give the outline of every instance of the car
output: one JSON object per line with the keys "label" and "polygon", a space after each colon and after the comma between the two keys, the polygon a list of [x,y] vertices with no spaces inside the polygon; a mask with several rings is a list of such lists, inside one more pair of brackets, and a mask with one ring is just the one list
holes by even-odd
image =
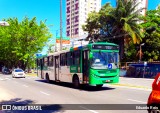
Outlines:
{"label": "car", "polygon": [[6,68],[4,68],[2,72],[4,74],[11,74],[12,73],[10,69]]}
{"label": "car", "polygon": [[25,72],[21,69],[14,69],[12,72],[12,76],[13,78],[18,77],[20,78],[21,77],[25,78]]}
{"label": "car", "polygon": [[155,77],[155,78],[152,84],[152,90],[148,98],[147,106],[149,109],[148,108],[148,113],[160,113],[160,73],[158,73]]}

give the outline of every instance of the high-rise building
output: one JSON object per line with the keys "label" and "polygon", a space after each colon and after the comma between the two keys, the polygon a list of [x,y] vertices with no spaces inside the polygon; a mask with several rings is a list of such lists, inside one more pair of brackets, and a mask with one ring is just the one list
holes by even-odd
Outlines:
{"label": "high-rise building", "polygon": [[137,4],[138,3],[137,9],[143,9],[140,11],[140,15],[141,13],[144,17],[146,14],[146,13],[148,6],[148,0],[135,0],[133,1]]}
{"label": "high-rise building", "polygon": [[[138,4],[137,9],[138,11],[138,9],[142,9],[140,12],[140,14],[144,15],[145,17],[148,6],[148,0],[131,0],[134,1],[135,4]],[[129,0],[123,0],[126,1],[131,1]],[[118,0],[116,0],[116,1],[117,1]]]}
{"label": "high-rise building", "polygon": [[82,29],[82,25],[84,25],[87,19],[89,13],[93,11],[99,12],[98,11],[100,10],[101,6],[101,0],[66,0],[66,17],[67,15],[66,20],[66,35],[71,38],[78,38],[88,33],[86,31],[85,33]]}

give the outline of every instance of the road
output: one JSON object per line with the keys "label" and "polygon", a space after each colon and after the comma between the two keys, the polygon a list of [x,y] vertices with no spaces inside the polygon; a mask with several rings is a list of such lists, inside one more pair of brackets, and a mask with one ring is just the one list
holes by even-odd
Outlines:
{"label": "road", "polygon": [[[129,113],[127,112],[134,113],[145,113],[148,111],[144,110],[138,110],[130,109],[129,108],[128,104],[132,105],[134,104],[138,105],[139,104],[146,104],[149,95],[151,91],[151,84],[153,80],[147,80],[147,81],[147,85],[144,83],[145,86],[148,86],[148,88],[144,87],[137,87],[138,85],[140,86],[143,82],[140,82],[140,84],[136,83],[136,79],[129,78],[125,79],[121,78],[120,84],[114,85],[106,85],[101,89],[96,89],[95,87],[91,87],[85,86],[83,88],[79,89],[74,89],[71,84],[59,83],[47,83],[39,78],[35,76],[26,76],[26,78],[12,78],[11,75],[4,75],[0,74],[0,93],[1,91],[0,98],[0,104],[45,104],[52,105],[56,108],[55,109],[51,111],[47,111],[47,113],[55,112],[76,113],[74,112],[81,113],[115,113]],[[108,109],[107,105],[108,106],[111,106],[111,104],[118,104],[119,109],[114,108],[112,108],[117,110]],[[64,109],[68,104],[69,108],[68,109]],[[127,109],[129,110],[119,110],[121,109]],[[2,113],[6,113],[6,111],[2,111]],[[128,84],[128,83],[132,83],[132,85]],[[100,104],[104,104],[101,106],[100,108]],[[75,104],[79,104],[77,105],[75,107]],[[73,104],[74,105],[69,105],[69,104]],[[71,110],[71,109],[75,109],[76,110]],[[137,85],[133,85],[134,83]],[[113,105],[113,107],[115,106],[117,105]],[[89,104],[87,105],[84,104]]]}

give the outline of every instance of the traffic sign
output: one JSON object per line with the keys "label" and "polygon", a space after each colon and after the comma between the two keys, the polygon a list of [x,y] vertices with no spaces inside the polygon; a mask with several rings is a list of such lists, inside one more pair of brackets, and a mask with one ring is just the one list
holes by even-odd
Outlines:
{"label": "traffic sign", "polygon": [[144,62],[144,66],[147,66],[147,62]]}
{"label": "traffic sign", "polygon": [[112,69],[112,64],[108,64],[108,69]]}

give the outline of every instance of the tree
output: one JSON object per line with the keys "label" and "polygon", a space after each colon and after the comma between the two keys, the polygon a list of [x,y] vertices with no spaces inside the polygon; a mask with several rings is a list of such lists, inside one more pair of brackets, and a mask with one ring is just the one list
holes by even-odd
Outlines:
{"label": "tree", "polygon": [[50,44],[48,45],[48,49],[47,53],[49,54],[50,53],[54,53],[55,51],[55,44]]}
{"label": "tree", "polygon": [[[141,40],[143,36],[141,30],[141,26],[137,23],[141,20],[137,17],[139,17],[139,12],[143,9],[136,10],[138,5],[139,4],[135,4],[133,0],[126,0],[128,1],[122,0],[117,0],[117,4],[116,8],[112,8],[109,3],[108,3],[102,7],[100,11],[98,13],[94,13],[96,12],[90,14],[88,19],[87,20],[87,24],[83,27],[85,31],[88,31],[90,35],[94,34],[91,32],[97,30],[97,32],[93,32],[96,34],[97,38],[104,41],[109,40],[116,43],[120,45],[120,54],[122,59],[124,52],[124,46],[125,42],[133,41],[133,43],[140,43]],[[94,40],[93,38],[95,38],[92,36],[89,37]],[[114,40],[115,39],[117,40]]]}
{"label": "tree", "polygon": [[110,16],[113,21],[112,28],[112,35],[114,36],[118,36],[118,39],[120,47],[120,52],[121,58],[123,57],[124,49],[124,41],[127,40],[125,41],[129,40],[129,42],[132,38],[133,43],[136,44],[136,43],[139,44],[143,36],[142,34],[140,25],[137,23],[140,22],[139,15],[139,14],[142,9],[138,9],[137,11],[138,2],[136,5],[133,0],[127,0],[129,1],[122,0],[118,0],[117,3],[117,7],[111,12]]}
{"label": "tree", "polygon": [[142,41],[142,42],[146,44],[143,47],[144,55],[143,60],[160,60],[160,51],[159,53],[160,49],[160,7],[158,7],[157,10],[151,10],[147,11],[146,17],[144,17],[145,21],[146,22],[142,23],[143,28],[144,30],[145,36]]}
{"label": "tree", "polygon": [[110,36],[109,33],[110,35],[110,20],[108,16],[109,12],[114,9],[112,7],[110,4],[111,3],[106,3],[101,9],[99,12],[96,12],[94,11],[90,13],[89,13],[86,23],[88,23],[82,26],[82,27],[84,31],[88,31],[89,34],[87,38],[90,40],[94,41],[94,42],[99,40],[103,40],[104,41],[109,40],[103,37]]}
{"label": "tree", "polygon": [[99,18],[99,14],[98,13],[94,11],[95,12],[93,12],[89,14],[86,22],[87,24],[82,26],[82,27],[84,31],[88,31],[89,34],[87,38],[88,38],[89,41],[91,37],[91,40],[96,41],[97,40],[97,36],[96,35],[98,34],[100,27]]}
{"label": "tree", "polygon": [[51,35],[48,30],[48,29],[45,24],[46,23],[42,21],[38,24],[35,17],[30,20],[26,17],[20,22],[19,22],[17,18],[11,18],[4,20],[8,22],[9,22],[10,26],[8,27],[1,27],[0,30],[0,44],[1,42],[0,48],[0,52],[3,54],[0,54],[0,61],[3,61],[4,65],[8,65],[6,66],[11,67],[13,66],[15,67],[19,66],[24,69],[27,67],[30,61],[34,61],[30,59],[33,59],[35,54],[35,53],[40,52],[43,48],[48,40],[51,36]]}

